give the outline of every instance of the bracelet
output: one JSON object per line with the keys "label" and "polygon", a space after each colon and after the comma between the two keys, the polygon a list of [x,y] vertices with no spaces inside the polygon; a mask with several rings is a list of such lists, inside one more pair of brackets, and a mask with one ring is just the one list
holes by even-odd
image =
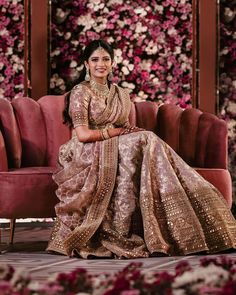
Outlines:
{"label": "bracelet", "polygon": [[103,135],[103,130],[100,130],[100,134],[102,138],[102,140],[105,140],[104,133]]}
{"label": "bracelet", "polygon": [[109,129],[101,129],[100,132],[102,139],[103,140],[109,139],[110,137],[108,130]]}
{"label": "bracelet", "polygon": [[107,129],[102,129],[101,132],[104,139],[109,139],[110,137],[110,136]]}

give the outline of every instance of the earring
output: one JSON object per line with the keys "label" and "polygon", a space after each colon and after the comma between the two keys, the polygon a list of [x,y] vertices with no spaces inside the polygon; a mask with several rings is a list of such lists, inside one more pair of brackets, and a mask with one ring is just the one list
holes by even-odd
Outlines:
{"label": "earring", "polygon": [[89,70],[87,67],[86,70],[85,81],[89,81],[88,82],[90,81],[90,77]]}
{"label": "earring", "polygon": [[111,69],[110,71],[107,78],[109,81],[112,81],[113,77],[113,74]]}

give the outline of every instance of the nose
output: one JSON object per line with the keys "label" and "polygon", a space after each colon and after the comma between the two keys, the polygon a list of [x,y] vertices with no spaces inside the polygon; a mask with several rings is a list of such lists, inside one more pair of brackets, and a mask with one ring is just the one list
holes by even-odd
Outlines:
{"label": "nose", "polygon": [[103,59],[99,59],[98,61],[98,65],[103,66],[105,66],[105,61]]}

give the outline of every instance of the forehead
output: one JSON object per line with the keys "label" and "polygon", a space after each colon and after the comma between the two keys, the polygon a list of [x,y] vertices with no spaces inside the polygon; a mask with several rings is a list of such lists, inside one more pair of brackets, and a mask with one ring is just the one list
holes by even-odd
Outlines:
{"label": "forehead", "polygon": [[100,48],[96,49],[91,55],[90,58],[95,57],[108,57],[106,56],[110,57],[110,55],[106,50],[102,48]]}

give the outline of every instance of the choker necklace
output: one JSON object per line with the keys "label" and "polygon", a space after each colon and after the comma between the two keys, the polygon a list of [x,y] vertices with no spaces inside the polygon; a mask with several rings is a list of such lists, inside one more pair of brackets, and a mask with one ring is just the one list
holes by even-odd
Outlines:
{"label": "choker necklace", "polygon": [[106,99],[108,97],[110,90],[107,83],[106,84],[102,84],[98,83],[95,81],[91,79],[90,80],[90,85],[91,89],[99,98]]}

